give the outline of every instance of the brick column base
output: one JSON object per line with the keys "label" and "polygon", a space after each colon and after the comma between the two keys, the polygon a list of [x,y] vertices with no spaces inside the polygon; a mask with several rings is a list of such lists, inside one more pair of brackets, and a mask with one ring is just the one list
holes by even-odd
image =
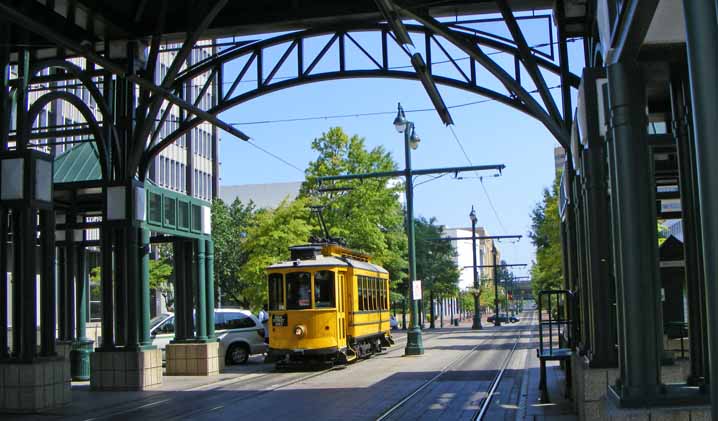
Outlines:
{"label": "brick column base", "polygon": [[111,351],[98,350],[90,354],[90,384],[92,390],[127,391],[139,391],[149,389],[162,383],[162,357],[161,350],[157,349],[134,351],[115,350]]}
{"label": "brick column base", "polygon": [[166,375],[201,376],[219,375],[219,360],[218,356],[219,346],[219,342],[210,342],[208,343],[180,343],[168,344],[165,349],[166,357]]}
{"label": "brick column base", "polygon": [[0,363],[0,383],[3,391],[0,395],[0,413],[32,413],[56,408],[71,402],[69,361],[60,356],[39,359],[31,363],[20,363],[6,362]]}

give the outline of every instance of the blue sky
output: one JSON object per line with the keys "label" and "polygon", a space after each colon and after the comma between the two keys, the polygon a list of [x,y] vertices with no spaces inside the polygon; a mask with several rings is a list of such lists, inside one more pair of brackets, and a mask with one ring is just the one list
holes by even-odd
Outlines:
{"label": "blue sky", "polygon": [[[415,192],[415,215],[436,217],[439,223],[449,227],[470,226],[468,215],[472,205],[477,208],[478,222],[492,234],[521,234],[525,237],[517,243],[499,243],[504,259],[510,263],[530,263],[534,256],[534,249],[526,235],[530,227],[530,211],[541,198],[542,190],[551,184],[554,176],[553,148],[558,145],[551,135],[538,121],[496,102],[488,102],[450,110],[455,124],[452,128],[473,164],[505,164],[506,168],[500,177],[494,177],[494,172],[483,172],[483,186],[476,173],[464,173],[461,180],[448,176],[416,186]],[[468,163],[450,129],[443,125],[435,111],[413,113],[409,110],[431,108],[431,103],[419,82],[388,79],[352,79],[348,80],[315,83],[272,93],[240,105],[222,114],[224,120],[235,123],[249,123],[258,121],[382,112],[388,113],[376,116],[335,118],[263,124],[242,124],[237,126],[251,137],[254,143],[302,169],[317,156],[310,148],[311,141],[333,126],[340,126],[349,134],[364,137],[367,147],[382,146],[392,153],[395,160],[403,167],[403,135],[398,134],[392,125],[397,103],[401,102],[422,140],[420,147],[412,153],[413,168],[464,166]],[[222,162],[221,185],[281,182],[303,180],[303,173],[271,156],[223,132],[220,156]],[[438,86],[446,105],[452,106],[483,99],[474,94],[446,87]],[[578,74],[582,65],[581,43],[569,43],[573,71]],[[528,44],[541,43],[547,38],[545,29],[527,28]],[[514,272],[517,276],[526,275],[528,270],[518,268]],[[497,83],[486,76],[486,84],[492,87]],[[547,79],[549,86],[558,85],[557,79]],[[559,92],[556,88],[554,95],[560,108]],[[427,181],[427,177],[420,177],[415,184]],[[490,208],[489,199],[493,203],[496,213]],[[505,57],[493,57],[501,61]]]}

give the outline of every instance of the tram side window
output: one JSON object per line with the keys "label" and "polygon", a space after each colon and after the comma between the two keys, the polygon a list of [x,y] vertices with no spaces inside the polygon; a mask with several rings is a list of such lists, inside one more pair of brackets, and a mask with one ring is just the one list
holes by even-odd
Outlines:
{"label": "tram side window", "polygon": [[382,285],[383,297],[382,304],[383,302],[383,307],[386,311],[387,310],[389,309],[388,300],[388,291],[387,293],[388,285],[388,281],[386,280],[382,280]]}
{"label": "tram side window", "polygon": [[311,275],[307,272],[294,272],[286,274],[286,306],[288,310],[298,310],[311,308]]}
{"label": "tram side window", "polygon": [[380,310],[386,310],[385,305],[385,284],[383,279],[378,279],[379,291],[379,306]]}
{"label": "tram side window", "polygon": [[283,279],[282,274],[269,274],[268,280],[269,310],[284,310],[284,298],[283,300],[284,290]]}
{"label": "tram side window", "polygon": [[366,300],[365,279],[364,275],[357,278],[358,298],[358,303],[359,311],[367,310],[366,305]]}
{"label": "tram side window", "polygon": [[377,303],[377,293],[379,292],[379,288],[376,287],[376,278],[371,278],[371,309],[374,310],[378,310]]}
{"label": "tram side window", "polygon": [[335,281],[334,272],[328,271],[317,271],[314,276],[314,283],[315,293],[314,298],[315,304],[315,308],[331,308],[335,307]]}

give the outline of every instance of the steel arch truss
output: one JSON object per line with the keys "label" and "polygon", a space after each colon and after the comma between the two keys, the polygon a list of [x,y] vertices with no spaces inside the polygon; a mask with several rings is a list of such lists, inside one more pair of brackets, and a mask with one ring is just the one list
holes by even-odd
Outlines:
{"label": "steel arch truss", "polygon": [[[406,43],[399,41],[387,23],[350,28],[320,28],[290,33],[250,43],[242,42],[202,61],[178,74],[171,90],[178,95],[193,91],[194,106],[200,106],[200,100],[215,81],[216,99],[207,109],[207,113],[218,114],[251,99],[279,90],[314,82],[362,77],[396,78],[400,79],[421,80],[412,63],[413,52],[406,48]],[[435,83],[475,93],[510,106],[541,121],[562,145],[566,145],[568,136],[562,126],[562,120],[543,77],[543,72],[561,76],[561,66],[548,55],[538,53],[523,41],[517,45],[510,43],[508,39],[477,31],[472,32],[465,26],[457,24],[444,24],[432,19],[426,19],[427,25],[404,25],[407,31],[426,59],[426,71]],[[148,153],[140,166],[140,174],[144,173],[154,155],[205,120],[190,113],[180,124],[179,128],[160,141],[158,134],[169,113],[168,106],[151,138]],[[506,70],[488,55],[501,54],[512,58],[512,70]],[[534,87],[522,85],[522,73],[529,74]],[[579,78],[571,74],[566,82],[573,88],[578,86]],[[486,87],[487,76],[493,77],[495,89]],[[537,92],[545,104],[540,104],[532,95]]]}

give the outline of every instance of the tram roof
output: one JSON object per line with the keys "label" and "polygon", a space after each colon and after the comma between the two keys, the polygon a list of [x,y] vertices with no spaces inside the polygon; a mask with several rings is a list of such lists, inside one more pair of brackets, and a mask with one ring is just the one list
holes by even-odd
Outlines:
{"label": "tram roof", "polygon": [[334,267],[350,267],[380,273],[388,274],[388,271],[380,266],[367,262],[346,258],[339,258],[332,256],[318,256],[314,259],[285,261],[267,267],[267,270],[303,268]]}
{"label": "tram roof", "polygon": [[[214,38],[236,35],[248,35],[308,28],[327,24],[335,26],[383,21],[374,0],[294,0],[248,1],[230,0],[212,22],[203,37]],[[157,31],[162,1],[78,0],[70,2],[65,1],[27,0],[15,9],[34,19],[38,24],[52,28],[61,28],[64,36],[83,43],[97,43],[107,40],[119,40],[147,38]],[[477,15],[497,12],[496,0],[448,0],[444,1],[402,0],[401,6],[408,9],[424,9],[434,16],[452,16]],[[170,0],[168,4],[167,13],[163,31],[166,35],[166,40],[181,40],[203,15],[195,0]],[[514,11],[543,10],[552,8],[554,0],[509,0]],[[31,41],[39,45],[47,43],[37,39],[31,33]],[[68,10],[75,10],[74,19],[67,19]],[[13,33],[13,40],[18,40],[21,34]]]}

